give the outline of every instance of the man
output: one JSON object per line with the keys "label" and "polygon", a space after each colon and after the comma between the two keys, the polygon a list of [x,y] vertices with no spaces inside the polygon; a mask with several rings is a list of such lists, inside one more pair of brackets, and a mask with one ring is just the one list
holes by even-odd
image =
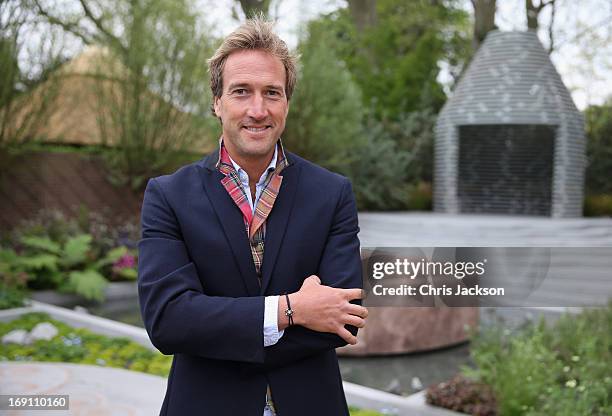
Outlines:
{"label": "man", "polygon": [[219,149],[199,162],[181,168],[174,174],[151,179],[146,188],[142,210],[142,239],[139,243],[139,293],[142,316],[151,341],[162,353],[175,355],[161,412],[162,416],[223,415],[339,416],[348,414],[335,348],[356,342],[357,329],[364,326],[367,310],[360,305],[362,283],[356,206],[349,181],[285,151],[280,141],[296,76],[295,60],[267,22],[251,19],[226,38],[209,62],[215,114],[220,120],[223,131]]}

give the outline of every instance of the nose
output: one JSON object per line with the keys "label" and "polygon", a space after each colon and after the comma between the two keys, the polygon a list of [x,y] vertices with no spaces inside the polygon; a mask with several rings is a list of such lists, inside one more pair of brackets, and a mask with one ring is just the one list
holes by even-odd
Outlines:
{"label": "nose", "polygon": [[247,116],[251,117],[251,118],[259,120],[265,118],[267,114],[267,112],[264,98],[261,93],[257,93],[253,95],[251,100],[250,100],[247,112]]}

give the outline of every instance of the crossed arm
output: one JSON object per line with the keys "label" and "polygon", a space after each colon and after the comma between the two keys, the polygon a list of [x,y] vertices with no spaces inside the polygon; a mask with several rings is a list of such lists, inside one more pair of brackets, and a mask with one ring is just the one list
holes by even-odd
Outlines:
{"label": "crossed arm", "polygon": [[[285,365],[319,352],[356,342],[357,327],[362,327],[368,310],[358,305],[361,293],[347,288],[361,288],[361,274],[356,209],[349,182],[345,183],[319,269],[320,285],[315,277],[308,278],[300,290],[290,295],[297,325],[288,329],[278,343],[268,347],[263,346],[264,296],[235,298],[204,295],[194,263],[190,261],[176,218],[157,181],[153,179],[147,184],[142,209],[142,239],[139,243],[139,270],[138,285],[141,310],[145,326],[153,344],[164,354],[182,353],[215,359],[257,363],[269,368]],[[279,303],[279,330],[284,328],[284,298]]]}

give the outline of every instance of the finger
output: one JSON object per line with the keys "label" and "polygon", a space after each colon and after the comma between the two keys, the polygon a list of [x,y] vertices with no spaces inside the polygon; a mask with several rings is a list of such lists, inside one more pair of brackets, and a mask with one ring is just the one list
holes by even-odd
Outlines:
{"label": "finger", "polygon": [[346,325],[347,324],[354,326],[358,328],[363,328],[365,325],[365,320],[358,316],[354,315],[345,315],[343,321]]}
{"label": "finger", "polygon": [[321,284],[321,281],[319,277],[315,275],[311,275],[305,280],[311,280],[309,281],[314,282],[318,284]]}
{"label": "finger", "polygon": [[342,338],[349,344],[354,346],[357,342],[357,337],[353,335],[350,331],[343,327],[342,327],[338,330],[337,334]]}
{"label": "finger", "polygon": [[352,315],[355,315],[364,319],[367,318],[369,312],[368,312],[367,308],[363,307],[363,306],[351,304],[349,303],[346,308],[346,312]]}
{"label": "finger", "polygon": [[363,290],[358,288],[353,288],[351,289],[341,289],[345,295],[348,300],[359,299],[363,299],[364,295]]}

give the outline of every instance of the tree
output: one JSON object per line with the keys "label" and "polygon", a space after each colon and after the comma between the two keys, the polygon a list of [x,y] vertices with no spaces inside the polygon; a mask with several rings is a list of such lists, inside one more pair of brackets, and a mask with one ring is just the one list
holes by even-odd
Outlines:
{"label": "tree", "polygon": [[348,167],[351,162],[351,149],[356,146],[360,146],[363,139],[361,126],[364,110],[359,89],[352,79],[351,75],[343,61],[337,58],[334,53],[327,45],[329,41],[325,32],[310,32],[307,38],[300,43],[301,63],[299,81],[290,103],[290,109],[283,139],[289,148],[304,157],[328,168],[348,174]]}
{"label": "tree", "polygon": [[377,12],[376,7],[377,3],[376,0],[348,0],[349,10],[355,26],[360,33],[376,25],[377,21]]}
{"label": "tree", "polygon": [[267,16],[268,14],[270,4],[270,0],[240,0],[239,2],[244,13],[247,18],[252,17],[256,15],[262,15]]}
{"label": "tree", "polygon": [[[49,116],[49,108],[57,94],[57,86],[49,76],[62,62],[57,50],[60,45],[52,32],[41,31],[38,48],[30,45],[29,51],[25,51],[28,32],[36,29],[36,24],[28,10],[23,7],[22,1],[14,0],[0,1],[0,81],[0,154],[3,155],[0,165],[5,166],[7,149],[32,139],[35,133],[41,125],[45,124]],[[26,68],[20,67],[19,55],[25,56]]]}
{"label": "tree", "polygon": [[471,0],[474,11],[474,22],[472,46],[474,51],[476,51],[484,40],[487,34],[491,31],[497,28],[495,24],[496,0]]}
{"label": "tree", "polygon": [[102,4],[89,0],[78,0],[73,11],[63,10],[57,11],[41,0],[33,0],[32,4],[37,13],[48,22],[82,39],[86,44],[103,45],[103,58],[93,76],[98,80],[96,87],[99,127],[108,144],[117,136],[119,143],[114,143],[108,159],[115,171],[114,180],[137,188],[142,187],[145,179],[168,168],[183,152],[206,139],[214,120],[209,113],[210,98],[205,61],[211,50],[210,41],[199,27],[198,16],[189,0],[174,1],[162,0],[115,0]]}
{"label": "tree", "polygon": [[400,209],[406,206],[409,185],[407,179],[409,153],[399,148],[391,138],[381,122],[375,119],[364,106],[359,88],[353,79],[344,61],[338,58],[330,46],[333,42],[334,32],[314,30],[316,23],[310,25],[307,37],[301,40],[299,49],[302,56],[299,80],[290,103],[290,109],[283,140],[288,149],[322,166],[348,176],[351,180],[359,209]]}
{"label": "tree", "polygon": [[548,51],[549,55],[554,49],[554,33],[553,29],[555,16],[556,7],[555,0],[540,0],[536,3],[532,0],[525,0],[526,7],[527,29],[537,31],[539,28],[539,18],[542,11],[549,6],[551,10],[551,17],[548,29],[549,44]]}
{"label": "tree", "polygon": [[[467,42],[468,14],[460,9],[458,2],[407,2],[399,0],[379,0],[374,3],[349,1],[349,9],[342,9],[319,20],[313,30],[329,30],[335,32],[335,41],[329,46],[335,48],[337,55],[346,62],[351,73],[362,91],[365,107],[372,107],[379,119],[396,119],[403,113],[431,106],[437,111],[446,99],[443,89],[437,80],[440,61],[450,62],[452,71],[459,71],[468,50],[465,46]],[[376,7],[375,14],[372,8],[373,3]]]}
{"label": "tree", "polygon": [[586,123],[587,153],[586,187],[589,194],[605,194],[612,195],[612,181],[610,178],[610,172],[612,172],[612,98],[609,98],[607,102],[602,105],[594,105],[587,108],[584,113]]}

